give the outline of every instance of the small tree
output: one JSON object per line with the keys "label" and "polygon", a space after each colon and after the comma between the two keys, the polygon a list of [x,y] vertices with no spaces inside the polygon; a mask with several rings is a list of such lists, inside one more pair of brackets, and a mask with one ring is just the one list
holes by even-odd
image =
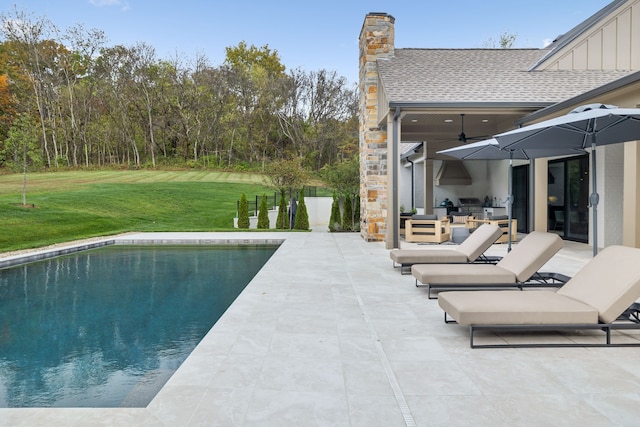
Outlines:
{"label": "small tree", "polygon": [[35,169],[41,166],[43,162],[40,147],[38,141],[37,129],[27,114],[20,114],[10,127],[9,131],[9,135],[0,149],[0,162],[4,157],[6,165],[15,171],[21,171],[23,175],[22,202],[23,207],[27,205],[27,173],[30,166]]}
{"label": "small tree", "polygon": [[258,220],[257,229],[269,229],[270,227],[268,212],[267,199],[266,194],[263,194],[261,201],[260,208],[259,206]]}
{"label": "small tree", "polygon": [[350,195],[347,194],[344,199],[343,211],[342,216],[342,226],[343,230],[352,230],[353,226],[353,213],[351,199]]}
{"label": "small tree", "polygon": [[238,228],[243,229],[248,229],[250,225],[247,199],[245,193],[242,193],[241,198],[239,203],[238,214]]}
{"label": "small tree", "polygon": [[360,199],[359,195],[355,195],[354,198],[353,220],[353,228],[352,226],[353,231],[359,231],[360,229]]}
{"label": "small tree", "polygon": [[499,35],[499,39],[497,40],[491,37],[483,43],[482,48],[494,48],[509,49],[513,48],[517,38],[518,34],[514,33],[503,32]]}
{"label": "small tree", "polygon": [[289,218],[287,212],[287,208],[286,197],[284,193],[281,193],[281,197],[279,205],[278,214],[276,222],[276,229],[289,229]]}
{"label": "small tree", "polygon": [[266,172],[272,181],[273,187],[277,189],[281,194],[286,195],[291,199],[292,199],[296,192],[305,185],[309,178],[308,174],[303,168],[299,159],[293,160],[281,160],[275,161],[268,165]]}
{"label": "small tree", "polygon": [[[330,231],[337,231],[340,226],[344,231],[359,230],[359,195],[360,176],[359,161],[357,157],[323,168],[322,179],[335,190],[339,197],[343,198],[342,216],[339,210],[335,218],[332,206],[332,217],[330,227]],[[356,204],[356,209],[353,208],[352,201]],[[334,205],[336,198],[334,194]],[[333,221],[337,218],[336,222]]]}
{"label": "small tree", "polygon": [[329,229],[331,232],[340,231],[341,227],[341,218],[340,211],[339,200],[336,193],[334,191],[333,195],[333,199],[329,224]]}
{"label": "small tree", "polygon": [[298,205],[295,222],[294,229],[301,230],[309,230],[309,221],[308,214],[304,198],[304,190],[300,190],[299,195]]}

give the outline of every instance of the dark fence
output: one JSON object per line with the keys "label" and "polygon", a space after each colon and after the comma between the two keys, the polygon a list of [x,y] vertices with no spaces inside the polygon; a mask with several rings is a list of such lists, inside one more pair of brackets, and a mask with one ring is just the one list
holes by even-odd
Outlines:
{"label": "dark fence", "polygon": [[[251,199],[247,197],[249,215],[257,216],[260,204],[262,199],[262,195],[256,195]],[[267,199],[267,205],[268,209],[274,209],[279,204],[280,200],[280,195],[278,192],[274,192],[273,195],[266,195]],[[316,197],[317,191],[317,187],[313,186],[303,186],[304,197]],[[238,199],[237,204],[237,213],[239,210],[239,205],[240,201]],[[296,196],[297,199],[297,193]]]}

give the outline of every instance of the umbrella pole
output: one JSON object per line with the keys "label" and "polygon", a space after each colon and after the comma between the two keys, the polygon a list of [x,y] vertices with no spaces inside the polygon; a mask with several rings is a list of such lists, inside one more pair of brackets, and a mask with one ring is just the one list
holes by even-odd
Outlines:
{"label": "umbrella pole", "polygon": [[593,233],[593,256],[597,255],[598,249],[598,237],[597,214],[597,207],[599,203],[599,194],[597,193],[596,160],[596,133],[591,133],[590,137],[591,141],[592,177],[592,192],[590,196],[590,206],[592,209]]}
{"label": "umbrella pole", "polygon": [[508,252],[512,251],[511,250],[512,240],[512,191],[513,169],[513,151],[509,151],[509,159],[508,194],[507,198],[508,210]]}

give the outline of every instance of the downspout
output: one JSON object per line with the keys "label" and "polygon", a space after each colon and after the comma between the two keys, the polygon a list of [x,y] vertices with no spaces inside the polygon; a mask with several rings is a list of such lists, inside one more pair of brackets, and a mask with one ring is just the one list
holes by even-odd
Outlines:
{"label": "downspout", "polygon": [[415,207],[415,166],[414,161],[407,157],[407,159],[406,157],[407,162],[411,164],[411,210],[412,212]]}
{"label": "downspout", "polygon": [[393,119],[392,148],[392,166],[393,164],[392,183],[393,195],[391,203],[393,230],[392,229],[393,243],[393,248],[395,249],[399,248],[399,208],[398,187],[399,181],[398,177],[399,157],[399,134],[398,129],[399,125],[398,122],[401,112],[400,107],[396,107]]}

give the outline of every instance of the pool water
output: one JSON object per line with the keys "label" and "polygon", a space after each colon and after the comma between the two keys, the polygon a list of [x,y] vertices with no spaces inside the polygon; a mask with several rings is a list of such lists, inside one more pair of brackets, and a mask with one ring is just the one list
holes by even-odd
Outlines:
{"label": "pool water", "polygon": [[275,251],[277,246],[230,245],[224,246],[128,246],[115,245],[0,270],[0,407],[145,407]]}

